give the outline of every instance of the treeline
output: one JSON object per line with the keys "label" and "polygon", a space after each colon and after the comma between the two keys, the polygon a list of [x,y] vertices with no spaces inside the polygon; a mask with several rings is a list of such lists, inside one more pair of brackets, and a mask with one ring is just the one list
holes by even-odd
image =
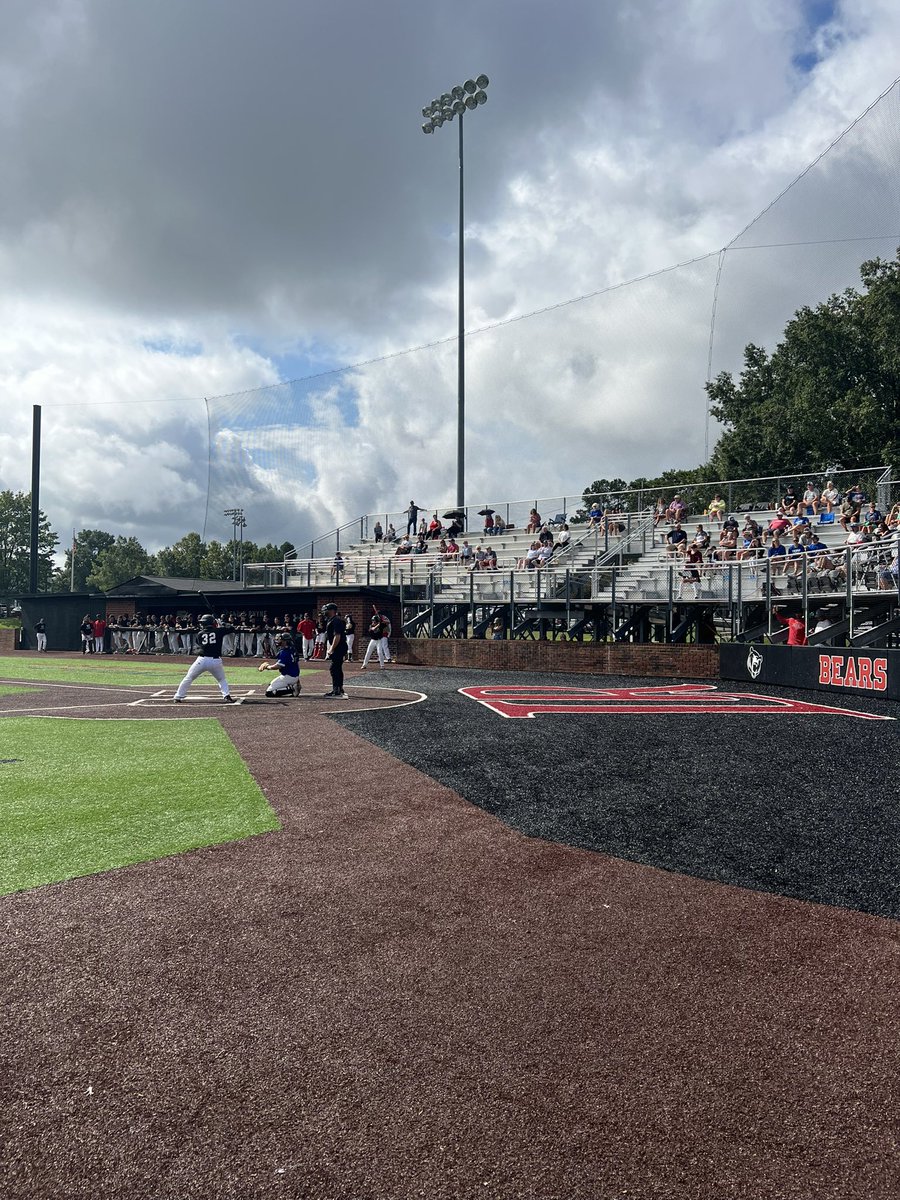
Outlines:
{"label": "treeline", "polygon": [[[257,561],[278,562],[295,547],[290,543],[259,545],[249,540],[238,542],[202,541],[198,533],[192,532],[154,554],[147,552],[137,538],[114,535],[106,531],[89,529],[80,531],[66,552],[63,566],[56,567],[53,560],[60,540],[41,511],[39,527],[38,590],[43,591],[105,591],[137,575],[145,574],[212,580],[228,580],[234,578],[235,564]],[[31,501],[29,493],[4,491],[0,495],[0,597],[14,597],[29,590]]]}
{"label": "treeline", "polygon": [[821,478],[828,469],[841,466],[847,470],[900,463],[900,250],[894,260],[870,259],[860,266],[861,289],[851,288],[816,306],[801,308],[786,326],[782,339],[771,353],[751,343],[745,347],[743,369],[737,379],[725,371],[706,385],[712,415],[724,427],[708,464],[691,469],[670,470],[655,478],[596,480],[583,490],[585,504],[614,494],[630,500],[641,488],[672,488],[721,480],[772,476]]}

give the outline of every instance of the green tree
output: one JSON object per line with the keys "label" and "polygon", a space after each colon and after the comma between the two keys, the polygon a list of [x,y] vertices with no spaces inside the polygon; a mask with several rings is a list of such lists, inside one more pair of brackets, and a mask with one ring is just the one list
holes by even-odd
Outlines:
{"label": "green tree", "polygon": [[87,578],[97,568],[101,554],[115,544],[115,538],[113,534],[100,530],[85,529],[78,532],[75,537],[74,548],[74,583],[72,568],[73,547],[67,548],[64,564],[55,577],[53,587],[53,591],[83,591],[87,589]]}
{"label": "green tree", "polygon": [[168,577],[201,578],[203,558],[207,548],[197,532],[189,532],[171,546],[161,550],[155,555],[157,571],[160,575]]}
{"label": "green tree", "polygon": [[[0,593],[6,595],[27,592],[30,586],[31,494],[7,490],[0,492]],[[39,510],[38,536],[38,590],[48,590],[53,572],[53,553],[58,541],[45,514]]]}
{"label": "green tree", "polygon": [[711,414],[725,427],[711,459],[719,477],[734,478],[822,469],[836,460],[852,467],[896,462],[900,441],[900,251],[894,261],[869,260],[859,268],[864,290],[848,289],[816,306],[801,308],[786,326],[782,340],[771,354],[752,344],[745,348],[743,369],[737,382],[726,372],[707,385]]}
{"label": "green tree", "polygon": [[203,579],[216,580],[228,580],[233,578],[233,554],[231,541],[226,546],[216,540],[211,540],[207,545],[201,559],[199,577]]}
{"label": "green tree", "polygon": [[246,562],[254,561],[271,563],[282,562],[287,554],[293,551],[295,548],[292,543],[286,541],[277,546],[273,543],[269,543],[256,547],[257,558],[251,559],[245,553],[244,560]]}
{"label": "green tree", "polygon": [[96,566],[86,580],[87,587],[101,591],[106,591],[138,575],[154,573],[155,563],[135,537],[116,536],[113,544],[99,554]]}

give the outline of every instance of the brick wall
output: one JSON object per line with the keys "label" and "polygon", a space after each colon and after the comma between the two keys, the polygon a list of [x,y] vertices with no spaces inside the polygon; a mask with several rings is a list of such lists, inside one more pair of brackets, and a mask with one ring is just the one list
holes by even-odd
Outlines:
{"label": "brick wall", "polygon": [[16,648],[16,640],[18,631],[14,629],[5,628],[0,630],[0,654],[4,655],[11,654]]}
{"label": "brick wall", "polygon": [[719,654],[716,646],[687,646],[656,644],[591,644],[529,640],[496,641],[473,639],[400,639],[392,640],[392,648],[398,661],[406,664],[434,667],[460,667],[484,670],[551,672],[671,678],[719,678]]}

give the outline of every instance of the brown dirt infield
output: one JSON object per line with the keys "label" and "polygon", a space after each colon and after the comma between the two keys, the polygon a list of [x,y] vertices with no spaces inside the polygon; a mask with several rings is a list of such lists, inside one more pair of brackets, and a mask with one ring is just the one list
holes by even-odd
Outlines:
{"label": "brown dirt infield", "polygon": [[[0,1189],[10,1200],[95,1197],[366,1200],[469,1198],[846,1200],[897,1196],[900,940],[897,922],[706,882],[524,837],[318,711],[287,701],[300,719],[265,704],[207,708],[221,720],[283,821],[283,831],[0,899],[4,1025]],[[24,697],[8,696],[3,709],[19,708]]]}

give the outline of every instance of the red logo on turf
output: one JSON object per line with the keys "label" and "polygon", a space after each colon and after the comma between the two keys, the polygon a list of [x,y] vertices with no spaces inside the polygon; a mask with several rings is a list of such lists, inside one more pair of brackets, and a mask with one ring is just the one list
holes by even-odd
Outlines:
{"label": "red logo on turf", "polygon": [[829,714],[875,720],[890,720],[894,718],[832,706],[784,698],[743,693],[720,692],[714,684],[685,683],[651,687],[617,688],[513,685],[461,688],[461,693],[506,718],[532,718],[538,715],[571,713],[584,714],[704,714],[727,715],[768,714]]}

